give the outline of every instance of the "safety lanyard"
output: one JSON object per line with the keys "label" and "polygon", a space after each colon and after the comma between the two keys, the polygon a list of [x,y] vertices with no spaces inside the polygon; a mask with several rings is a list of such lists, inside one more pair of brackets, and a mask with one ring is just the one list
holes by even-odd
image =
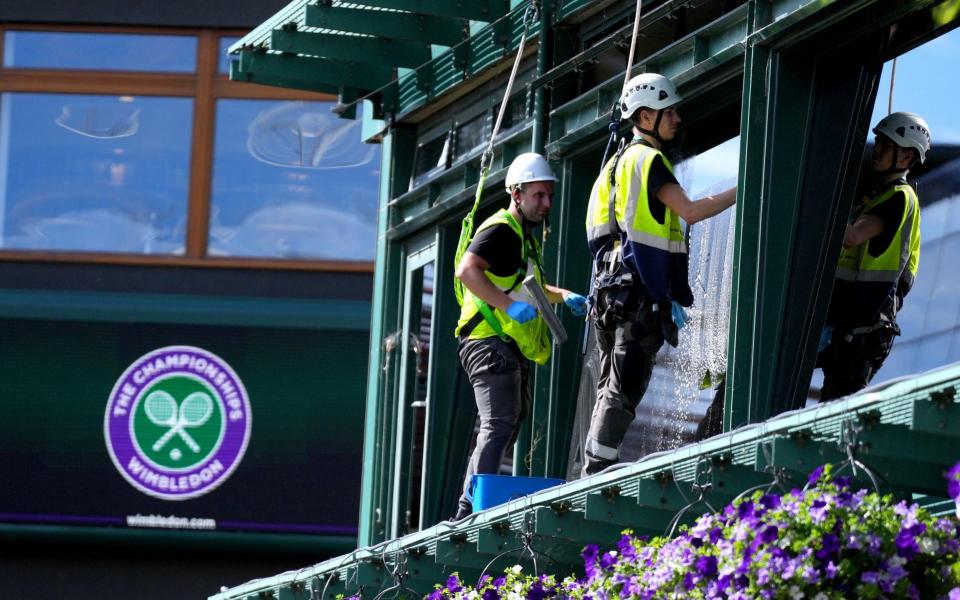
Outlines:
{"label": "safety lanyard", "polygon": [[[523,28],[516,55],[494,127],[487,145],[480,158],[480,174],[472,208],[462,221],[460,236],[454,262],[454,268],[458,266],[473,237],[475,216],[481,200],[486,179],[489,173],[493,160],[493,147],[495,139],[498,134],[509,101],[524,49],[529,27],[538,17],[538,8],[536,2],[531,1],[524,14],[523,21]],[[459,279],[454,278],[455,294],[460,305],[463,303],[463,284]]]}

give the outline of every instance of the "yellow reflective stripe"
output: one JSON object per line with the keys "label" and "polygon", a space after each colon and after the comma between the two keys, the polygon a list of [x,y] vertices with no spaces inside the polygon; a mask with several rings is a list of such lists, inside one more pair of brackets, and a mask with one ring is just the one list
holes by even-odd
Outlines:
{"label": "yellow reflective stripe", "polygon": [[681,240],[671,240],[655,235],[633,230],[627,230],[627,239],[632,242],[667,251],[672,253],[683,254],[687,253],[686,244]]}

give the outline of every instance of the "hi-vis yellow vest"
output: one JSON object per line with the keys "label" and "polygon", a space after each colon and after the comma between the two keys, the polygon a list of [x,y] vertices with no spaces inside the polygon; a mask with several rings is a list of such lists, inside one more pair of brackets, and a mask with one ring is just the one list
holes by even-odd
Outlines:
{"label": "hi-vis yellow vest", "polygon": [[[493,226],[503,224],[508,225],[521,240],[522,258],[527,267],[510,276],[500,277],[486,270],[485,275],[497,288],[506,293],[513,299],[533,304],[533,300],[520,284],[531,270],[542,287],[544,283],[542,269],[539,263],[539,248],[535,240],[525,238],[521,226],[507,209],[501,209],[481,224],[476,233]],[[535,318],[523,324],[516,322],[503,311],[490,307],[493,315],[499,323],[504,334],[514,341],[524,356],[540,365],[545,364],[549,358],[551,351],[547,325],[539,315]],[[464,287],[464,295],[462,308],[455,335],[459,335],[461,330],[479,311],[478,303],[482,301],[471,292],[468,287]],[[483,339],[498,335],[485,319],[480,321],[468,335],[468,339]]]}
{"label": "hi-vis yellow vest", "polygon": [[[668,273],[682,267],[682,277],[671,277],[671,282],[665,282],[664,287],[683,287],[671,290],[672,298],[688,306],[693,297],[686,280],[687,248],[678,216],[666,205],[663,223],[658,222],[651,213],[647,186],[650,170],[655,158],[660,156],[668,169],[672,172],[672,164],[660,151],[644,144],[636,143],[627,147],[616,164],[614,177],[615,187],[615,215],[621,230],[625,233],[628,241],[664,251],[657,259],[666,263],[657,272]],[[608,162],[594,184],[587,209],[586,226],[588,244],[609,234],[609,197],[612,189],[610,171],[616,160],[615,156]]]}
{"label": "hi-vis yellow vest", "polygon": [[836,279],[852,282],[864,282],[885,283],[892,287],[896,286],[902,275],[909,276],[911,283],[917,272],[920,252],[920,212],[918,198],[913,188],[907,184],[900,184],[891,187],[868,202],[863,211],[867,212],[888,200],[899,192],[903,192],[906,200],[898,228],[888,246],[877,256],[870,253],[872,240],[851,248],[845,248],[841,254]]}

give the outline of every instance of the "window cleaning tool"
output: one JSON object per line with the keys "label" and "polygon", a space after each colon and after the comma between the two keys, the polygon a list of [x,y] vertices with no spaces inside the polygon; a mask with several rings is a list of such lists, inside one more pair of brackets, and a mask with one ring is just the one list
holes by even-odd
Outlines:
{"label": "window cleaning tool", "polygon": [[523,282],[523,287],[529,294],[533,300],[538,312],[543,318],[551,332],[555,343],[560,344],[564,343],[568,338],[566,331],[553,309],[542,288],[533,275],[529,275]]}

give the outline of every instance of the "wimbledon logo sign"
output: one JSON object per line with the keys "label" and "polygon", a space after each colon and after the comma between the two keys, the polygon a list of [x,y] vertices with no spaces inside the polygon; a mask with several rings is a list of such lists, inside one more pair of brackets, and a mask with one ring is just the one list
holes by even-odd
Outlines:
{"label": "wimbledon logo sign", "polygon": [[226,480],[241,462],[250,437],[251,417],[248,395],[240,379],[228,364],[214,354],[200,348],[187,346],[171,346],[152,351],[132,363],[117,381],[110,395],[105,414],[104,433],[107,448],[115,466],[128,482],[143,493],[166,500],[183,500],[200,496],[210,492]]}

